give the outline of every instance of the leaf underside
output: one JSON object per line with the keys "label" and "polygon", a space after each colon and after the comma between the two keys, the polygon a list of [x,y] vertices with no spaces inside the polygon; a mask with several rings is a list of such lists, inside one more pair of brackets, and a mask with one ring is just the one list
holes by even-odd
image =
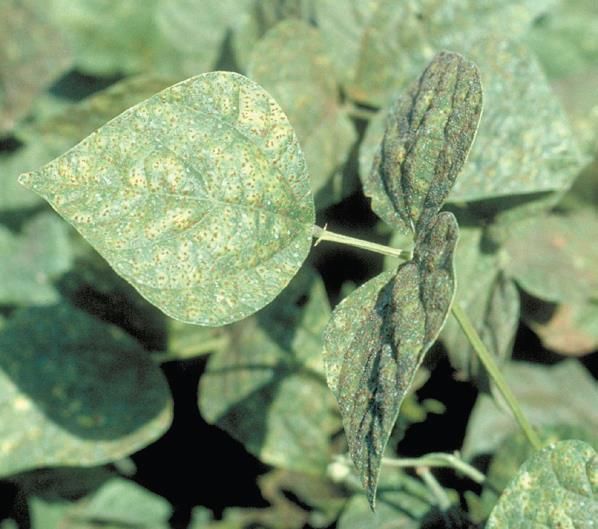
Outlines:
{"label": "leaf underside", "polygon": [[473,63],[453,52],[442,52],[437,54],[416,83],[397,99],[388,114],[384,136],[374,160],[369,177],[364,179],[364,192],[372,198],[372,208],[387,222],[405,231],[425,232],[446,199],[466,159],[476,133],[482,110],[482,90],[478,68]]}
{"label": "leaf underside", "polygon": [[175,319],[203,325],[221,325],[243,318],[269,303],[289,282],[303,262],[310,248],[314,209],[304,158],[290,123],[276,102],[259,86],[241,75],[229,72],[213,72],[189,79],[166,89],[118,116],[59,158],[39,170],[20,176],[21,183],[39,193],[98,250],[117,272],[130,282],[144,297]]}
{"label": "leaf underside", "polygon": [[398,415],[400,406],[427,351],[436,339],[447,317],[455,291],[453,255],[458,235],[456,220],[451,213],[441,213],[435,220],[417,250],[413,261],[402,264],[394,275],[387,272],[373,279],[348,296],[335,310],[325,333],[324,354],[328,383],[338,401],[352,458],[360,474],[370,502],[373,508],[382,455]]}

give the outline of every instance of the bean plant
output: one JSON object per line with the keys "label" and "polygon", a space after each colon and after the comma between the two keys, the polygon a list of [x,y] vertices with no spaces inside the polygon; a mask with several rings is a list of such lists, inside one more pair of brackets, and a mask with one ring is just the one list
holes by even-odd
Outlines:
{"label": "bean plant", "polygon": [[[598,73],[594,6],[581,2],[422,2],[305,0],[227,1],[154,0],[143,6],[121,1],[108,13],[102,0],[9,2],[0,7],[5,28],[0,55],[0,133],[6,137],[0,165],[0,471],[12,493],[0,528],[175,527],[203,528],[396,527],[593,527],[598,519],[597,394],[594,378],[576,357],[593,352],[598,341],[596,251],[596,115],[575,107],[586,96],[573,92]],[[200,502],[182,508],[144,487],[137,466],[140,451],[160,439],[172,425],[176,378],[163,376],[173,364],[201,370],[197,405],[202,417],[230,435],[270,470],[258,485],[268,507],[230,508],[215,514]],[[419,426],[448,411],[440,401],[418,396],[443,361],[478,394],[459,450],[402,455],[402,448]],[[324,262],[350,255],[369,260],[367,277],[334,286]],[[109,85],[75,102],[60,94],[71,81],[81,90],[83,74]],[[518,331],[536,335],[538,356],[513,357]],[[370,227],[351,230],[351,203],[368,204]],[[232,481],[241,470],[221,461],[222,474]]]}

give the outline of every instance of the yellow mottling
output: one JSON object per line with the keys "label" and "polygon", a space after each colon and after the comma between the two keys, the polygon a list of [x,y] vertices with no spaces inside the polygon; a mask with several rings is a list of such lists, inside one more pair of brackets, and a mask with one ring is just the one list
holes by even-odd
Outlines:
{"label": "yellow mottling", "polygon": [[11,440],[6,440],[1,443],[0,444],[0,454],[6,455],[12,452],[16,445],[15,441]]}
{"label": "yellow mottling", "polygon": [[13,406],[15,410],[21,412],[30,410],[32,406],[30,401],[26,399],[23,397],[18,397],[13,401]]}

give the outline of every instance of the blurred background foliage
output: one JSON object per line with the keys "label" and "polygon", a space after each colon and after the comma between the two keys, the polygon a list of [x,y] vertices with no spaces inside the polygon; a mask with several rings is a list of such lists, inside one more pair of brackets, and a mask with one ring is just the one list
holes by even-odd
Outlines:
{"label": "blurred background foliage", "polygon": [[223,328],[200,328],[172,321],[146,302],[37,196],[17,185],[16,177],[55,158],[122,111],[177,81],[214,69],[236,70],[259,82],[278,100],[295,128],[306,156],[318,209],[318,223],[344,233],[400,247],[411,244],[405,234],[393,232],[371,212],[386,215],[368,181],[374,151],[382,136],[388,102],[414,80],[439,49],[458,51],[479,64],[485,91],[485,109],[475,145],[448,202],[462,227],[457,256],[458,299],[503,367],[525,410],[547,437],[584,439],[595,446],[598,423],[596,386],[598,329],[598,6],[594,0],[409,0],[1,0],[0,5],[0,478],[0,528],[64,529],[188,527],[192,529],[368,527],[471,527],[484,521],[497,497],[525,457],[523,445],[455,322],[449,320],[418,378],[417,391],[406,401],[389,447],[389,455],[417,456],[433,450],[461,450],[464,457],[490,473],[483,488],[442,470],[435,473],[453,503],[450,511],[440,509],[432,492],[410,471],[383,470],[378,511],[373,515],[352,474],[335,475],[333,457],[347,451],[335,402],[323,379],[321,333],[333,306],[352,289],[392,263],[354,249],[319,246],[310,257],[310,263],[273,304],[249,319]]}

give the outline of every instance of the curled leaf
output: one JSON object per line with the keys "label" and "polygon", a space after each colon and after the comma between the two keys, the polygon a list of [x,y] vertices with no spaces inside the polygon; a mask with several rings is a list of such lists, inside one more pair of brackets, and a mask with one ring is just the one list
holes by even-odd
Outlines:
{"label": "curled leaf", "polygon": [[324,354],[328,384],[338,400],[351,456],[360,474],[370,502],[373,507],[382,456],[405,396],[410,389],[416,372],[424,357],[442,329],[452,302],[455,290],[453,255],[458,235],[456,220],[451,213],[442,213],[437,218],[417,249],[413,261],[401,265],[396,273],[387,272],[371,280],[348,296],[335,310],[325,332]]}
{"label": "curled leaf", "polygon": [[426,231],[446,199],[465,161],[476,134],[482,108],[482,90],[478,68],[473,63],[453,52],[441,52],[433,59],[417,82],[403,95],[399,97],[391,108],[387,117],[385,134],[374,159],[370,174],[364,181],[364,192],[372,198],[372,207],[383,219],[405,231],[413,230],[417,233]]}

